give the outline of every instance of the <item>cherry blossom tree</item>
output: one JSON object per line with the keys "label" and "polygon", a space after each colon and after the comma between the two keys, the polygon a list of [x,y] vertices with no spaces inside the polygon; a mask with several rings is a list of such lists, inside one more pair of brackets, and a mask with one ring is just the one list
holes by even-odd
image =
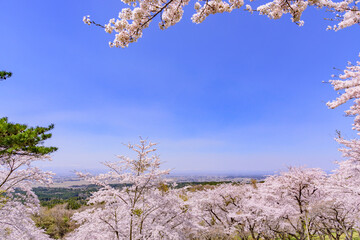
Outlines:
{"label": "cherry blossom tree", "polygon": [[[41,230],[36,228],[31,216],[39,211],[39,201],[35,193],[31,190],[34,183],[49,184],[52,182],[52,172],[42,172],[39,168],[31,166],[32,162],[40,160],[38,158],[27,156],[22,156],[16,155],[9,157],[0,157],[0,185],[1,193],[0,197],[1,201],[0,206],[0,239],[48,239],[48,236],[44,234]],[[49,156],[44,156],[43,159],[49,159]]]}
{"label": "cherry blossom tree", "polygon": [[[83,18],[84,23],[89,25],[93,24],[104,28],[106,32],[111,33],[115,32],[115,37],[113,41],[109,43],[110,47],[128,47],[129,43],[135,42],[142,36],[143,32],[158,15],[160,19],[159,28],[165,29],[178,23],[182,18],[184,11],[184,7],[190,3],[190,0],[121,0],[130,7],[121,10],[117,18],[110,19],[108,24],[101,25],[90,19],[90,15]],[[357,6],[358,0],[344,0],[337,2],[330,0],[275,0],[260,4],[250,0],[243,9],[251,13],[256,12],[261,15],[265,15],[272,19],[278,19],[287,14],[291,15],[291,20],[301,27],[304,23],[301,19],[302,13],[309,7],[322,8],[335,14],[334,20],[338,20],[339,24],[326,28],[337,30],[345,28],[360,23],[360,13]],[[244,0],[195,0],[194,3],[195,12],[191,18],[194,23],[202,23],[209,15],[218,13],[231,12],[236,9],[242,8],[245,4]]]}
{"label": "cherry blossom tree", "polygon": [[243,222],[246,232],[250,235],[252,239],[273,239],[277,237],[281,237],[278,232],[273,231],[273,229],[277,229],[279,221],[273,217],[267,206],[267,192],[263,190],[264,186],[262,183],[258,183],[254,180],[252,180],[251,187],[247,187],[243,200],[242,209],[237,216],[239,222]]}
{"label": "cherry blossom tree", "polygon": [[227,238],[231,239],[235,236],[239,237],[242,239],[248,239],[250,235],[254,239],[258,239],[269,236],[273,236],[266,224],[267,216],[264,215],[261,206],[261,195],[256,185],[233,183],[231,184],[224,184],[211,188],[199,191],[189,193],[191,206],[193,204],[192,210],[197,223],[200,225],[198,234],[203,238],[212,238],[216,237],[224,239]]}
{"label": "cherry blossom tree", "polygon": [[[331,177],[331,182],[330,186],[334,189],[330,191],[339,196],[334,202],[343,207],[342,209],[335,211],[338,217],[337,221],[346,236],[347,239],[351,239],[352,228],[356,228],[359,229],[359,218],[357,218],[359,211],[360,200],[359,196],[360,192],[359,188],[360,180],[360,140],[355,138],[348,140],[343,138],[338,131],[338,136],[335,140],[344,147],[338,150],[343,153],[344,161],[338,162],[338,169],[335,170]],[[346,115],[354,117],[353,130],[358,131],[359,136],[360,134],[360,85],[360,61],[357,61],[355,65],[349,62],[345,70],[337,77],[340,79],[330,80],[330,82],[334,88],[341,95],[333,101],[326,103],[331,109],[336,108],[350,101],[354,101],[348,110],[345,111]],[[342,217],[345,213],[348,217],[346,218]]]}
{"label": "cherry blossom tree", "polygon": [[[355,65],[348,61],[348,65],[341,75],[339,75],[339,79],[334,79],[330,80],[330,82],[334,88],[334,90],[338,92],[340,96],[336,98],[336,100],[327,103],[327,106],[332,109],[336,108],[352,100],[353,100],[353,105],[351,105],[349,109],[345,111],[346,115],[354,117],[353,130],[360,131],[360,61],[357,61]],[[346,175],[353,176],[358,175],[358,171],[360,162],[360,140],[358,139],[347,140],[343,138],[339,131],[336,140],[337,142],[345,146],[345,148],[338,149],[343,153],[343,156],[348,160],[341,164],[339,169]],[[351,166],[354,169],[350,169]],[[354,176],[352,179],[356,179]],[[360,132],[357,133],[360,135]]]}
{"label": "cherry blossom tree", "polygon": [[317,203],[322,200],[323,194],[320,187],[326,179],[326,174],[319,169],[299,167],[290,167],[288,171],[280,173],[279,175],[274,175],[267,177],[265,181],[262,185],[263,205],[263,210],[265,214],[273,219],[272,222],[277,223],[276,228],[270,226],[275,233],[288,235],[299,240],[311,239],[315,235],[316,231],[314,223],[316,216],[315,211],[313,210]]}
{"label": "cherry blossom tree", "polygon": [[[88,174],[78,173],[82,178],[103,187],[91,196],[88,203],[93,207],[84,211],[74,215],[73,219],[82,225],[68,238],[72,239],[165,239],[186,239],[186,233],[190,234],[193,227],[192,219],[186,197],[181,190],[176,190],[170,187],[165,181],[164,176],[168,174],[170,170],[160,170],[160,158],[156,155],[149,156],[157,149],[153,147],[157,144],[142,139],[139,144],[133,145],[129,144],[128,148],[136,152],[137,158],[133,159],[125,156],[119,156],[120,161],[116,162],[106,162],[103,164],[111,170],[107,173],[96,176],[92,176]],[[120,189],[111,186],[111,182],[126,185]]]}
{"label": "cherry blossom tree", "polygon": [[238,232],[234,228],[244,228],[241,226],[237,226],[238,224],[235,218],[230,215],[233,214],[239,213],[242,199],[243,188],[241,187],[230,184],[223,184],[209,189],[201,190],[189,193],[191,205],[193,205],[192,209],[196,217],[201,229],[200,234],[203,236],[214,236],[218,235],[223,238],[232,236]]}
{"label": "cherry blossom tree", "polygon": [[[329,239],[340,240],[345,236],[345,240],[349,240],[353,239],[353,234],[357,224],[359,221],[358,217],[360,208],[358,200],[356,196],[350,192],[346,192],[342,187],[337,187],[338,184],[333,184],[333,179],[329,179],[330,181],[322,187],[325,192],[323,200],[315,204],[314,208],[314,214],[316,217],[314,224],[318,235],[327,235]],[[330,178],[334,178],[331,175]]]}
{"label": "cherry blossom tree", "polygon": [[[348,65],[344,71],[344,73],[339,75],[339,79],[333,79],[329,81],[333,86],[335,91],[339,91],[340,96],[333,101],[327,103],[328,107],[332,109],[336,108],[346,103],[352,99],[355,103],[349,109],[345,111],[346,115],[355,117],[354,119],[353,130],[360,131],[360,115],[359,117],[360,109],[360,61],[357,61],[355,65],[348,61]],[[343,144],[351,148],[355,145],[359,145],[357,141],[348,142],[344,140],[339,135],[339,143]],[[351,155],[356,153],[354,151],[350,151],[342,150],[344,152],[345,156],[351,158],[352,160],[359,159],[359,158],[351,156]]]}

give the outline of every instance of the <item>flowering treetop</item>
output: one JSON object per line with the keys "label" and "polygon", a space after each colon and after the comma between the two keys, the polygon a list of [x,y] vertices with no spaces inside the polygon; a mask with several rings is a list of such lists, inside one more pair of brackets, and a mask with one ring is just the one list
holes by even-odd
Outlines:
{"label": "flowering treetop", "polygon": [[[156,151],[155,144],[151,142],[141,139],[139,144],[129,144],[128,148],[132,150],[136,153],[137,157],[134,159],[124,156],[118,156],[121,161],[113,162],[107,162],[103,164],[111,170],[107,173],[92,177],[88,174],[78,173],[78,175],[93,183],[103,186],[100,190],[92,195],[88,202],[95,207],[76,214],[73,219],[82,224],[69,238],[70,239],[115,239],[187,239],[184,235],[184,228],[192,229],[192,223],[185,197],[181,197],[181,190],[172,189],[165,182],[164,175],[168,174],[170,170],[160,170],[161,163],[158,155],[149,155]],[[112,187],[109,183],[120,183],[125,186],[118,188]]]}

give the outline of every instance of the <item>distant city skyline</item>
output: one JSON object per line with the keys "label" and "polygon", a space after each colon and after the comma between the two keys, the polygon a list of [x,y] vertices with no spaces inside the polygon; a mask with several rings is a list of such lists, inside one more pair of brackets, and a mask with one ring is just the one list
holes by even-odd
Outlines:
{"label": "distant city skyline", "polygon": [[316,167],[329,171],[335,168],[334,162],[343,159],[337,150],[340,146],[334,141],[335,130],[339,130],[349,139],[357,134],[350,129],[353,119],[344,117],[345,106],[331,111],[326,106],[326,102],[335,99],[337,95],[329,84],[321,83],[330,79],[332,74],[340,74],[333,67],[343,69],[348,61],[358,61],[356,53],[360,51],[356,44],[360,34],[356,27],[335,32],[325,31],[326,26],[334,23],[323,20],[327,13],[312,9],[304,13],[305,26],[301,28],[286,18],[275,21],[241,11],[211,16],[201,25],[191,24],[190,17],[193,11],[189,5],[183,21],[165,31],[158,30],[156,24],[148,29],[144,37],[126,49],[109,49],[107,42],[114,38],[99,28],[86,26],[82,21],[82,17],[89,14],[96,22],[105,23],[123,8],[119,0],[109,0],[106,5],[101,1],[20,1],[1,2],[0,29],[3,34],[0,40],[0,68],[14,73],[13,77],[0,83],[0,115],[9,117],[9,121],[44,126],[54,123],[53,138],[44,144],[56,146],[60,149],[52,155],[53,161],[40,163],[41,168],[60,171],[101,169],[102,161],[116,161],[116,155],[130,153],[122,143],[137,143],[139,135],[158,143],[158,153],[164,162],[163,168],[170,168],[177,172],[203,172],[212,173],[235,172],[274,172],[285,168],[290,165]]}

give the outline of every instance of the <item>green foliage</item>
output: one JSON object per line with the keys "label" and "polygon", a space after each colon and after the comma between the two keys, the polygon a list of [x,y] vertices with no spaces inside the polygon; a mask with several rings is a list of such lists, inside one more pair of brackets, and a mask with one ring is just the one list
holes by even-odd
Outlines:
{"label": "green foliage", "polygon": [[53,198],[53,199],[46,201],[41,201],[41,205],[42,207],[46,207],[49,209],[61,204],[65,204],[66,208],[66,209],[73,210],[79,209],[81,206],[86,205],[86,201],[85,199],[75,198],[71,198],[66,200],[57,198]]}
{"label": "green foliage", "polygon": [[132,210],[132,214],[136,215],[136,216],[140,217],[143,212],[143,210],[138,208]]}
{"label": "green foliage", "polygon": [[33,190],[38,197],[40,201],[42,206],[54,207],[57,204],[62,204],[67,202],[67,200],[74,199],[83,203],[85,203],[87,198],[90,197],[91,193],[99,190],[99,187],[94,185],[90,185],[80,188],[59,188],[41,187],[33,188]]}
{"label": "green foliage", "polygon": [[67,204],[66,208],[69,209],[75,210],[80,208],[84,203],[73,198],[72,198],[68,200],[67,199]]}
{"label": "green foliage", "polygon": [[185,202],[189,200],[189,197],[188,196],[184,194],[180,194],[179,197]]}
{"label": "green foliage", "polygon": [[164,192],[168,192],[169,188],[169,186],[168,185],[164,183],[160,183],[158,188],[161,192],[166,193]]}
{"label": "green foliage", "polygon": [[8,197],[5,195],[6,191],[2,190],[0,190],[0,209],[7,203]]}
{"label": "green foliage", "polygon": [[0,72],[0,80],[5,80],[13,75],[12,74],[11,72],[1,71]]}
{"label": "green foliage", "polygon": [[52,208],[57,205],[66,203],[66,200],[61,199],[57,198],[54,198],[48,201],[41,201],[41,204],[40,205],[44,207],[48,207],[49,209]]}
{"label": "green foliage", "polygon": [[53,129],[54,125],[52,124],[47,127],[30,127],[24,124],[14,123],[8,122],[8,118],[4,117],[5,118],[0,118],[0,155],[16,155],[14,154],[39,156],[51,153],[58,149],[55,147],[49,147],[41,146],[44,140],[51,138],[52,134],[48,133],[47,132]]}
{"label": "green foliage", "polygon": [[[101,187],[94,185],[85,185],[79,186],[80,185],[75,185],[70,188],[65,188],[39,187],[33,188],[33,190],[40,200],[41,206],[45,206],[51,208],[58,204],[68,203],[72,198],[82,205],[86,205],[86,199],[91,196],[92,193],[98,191]],[[115,188],[121,188],[125,186],[129,186],[129,184],[109,184]]]}
{"label": "green foliage", "polygon": [[71,219],[71,218],[75,211],[66,209],[65,204],[62,204],[50,209],[46,208],[42,208],[39,214],[32,217],[37,227],[44,229],[46,234],[48,234],[51,238],[58,239],[63,239],[66,234],[74,230],[77,226]]}

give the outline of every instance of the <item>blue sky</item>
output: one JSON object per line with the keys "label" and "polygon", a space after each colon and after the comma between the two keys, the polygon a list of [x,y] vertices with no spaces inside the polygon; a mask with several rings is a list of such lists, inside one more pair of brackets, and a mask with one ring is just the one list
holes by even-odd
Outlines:
{"label": "blue sky", "polygon": [[38,125],[54,123],[53,138],[46,144],[60,147],[50,163],[42,163],[44,168],[62,172],[75,169],[101,169],[100,161],[116,160],[115,155],[128,153],[122,143],[136,142],[140,135],[160,143],[158,148],[165,167],[173,168],[175,172],[186,172],[237,173],[278,170],[290,165],[304,165],[331,170],[336,166],[332,162],[341,159],[334,139],[336,129],[343,131],[346,137],[354,137],[356,133],[351,131],[352,119],[343,116],[344,107],[334,110],[328,110],[324,103],[337,97],[330,85],[322,83],[338,72],[333,67],[344,68],[348,60],[355,61],[360,50],[358,43],[360,33],[357,26],[337,32],[325,31],[327,25],[334,23],[322,19],[328,16],[321,10],[310,9],[304,13],[305,26],[301,28],[291,22],[288,16],[276,21],[240,10],[227,14],[212,15],[202,24],[193,24],[190,19],[194,11],[192,6],[187,7],[182,22],[165,31],[158,30],[156,22],[144,32],[143,38],[126,49],[110,49],[107,44],[113,37],[101,29],[83,24],[82,17],[89,14],[97,22],[104,23],[116,16],[123,6],[119,0],[63,1],[0,1],[0,69],[12,71],[15,75],[10,79],[0,83],[0,115],[9,117],[10,121]]}

